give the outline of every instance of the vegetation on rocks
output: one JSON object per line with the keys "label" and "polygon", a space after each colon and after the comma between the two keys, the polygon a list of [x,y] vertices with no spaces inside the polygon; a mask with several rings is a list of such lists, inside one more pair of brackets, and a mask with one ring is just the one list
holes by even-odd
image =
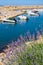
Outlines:
{"label": "vegetation on rocks", "polygon": [[5,56],[0,58],[2,63],[5,65],[43,65],[43,37],[39,36],[39,39],[37,40],[28,41],[28,38],[26,42],[25,38],[21,37],[21,38],[14,42],[12,40],[12,42],[8,47],[8,49],[4,49],[4,52]]}
{"label": "vegetation on rocks", "polygon": [[22,53],[19,53],[19,60],[18,61],[19,65],[43,65],[43,44],[39,43],[41,44],[37,44],[37,43],[33,45],[32,44],[30,48],[29,46],[25,49],[27,50],[23,52],[25,53],[20,54]]}

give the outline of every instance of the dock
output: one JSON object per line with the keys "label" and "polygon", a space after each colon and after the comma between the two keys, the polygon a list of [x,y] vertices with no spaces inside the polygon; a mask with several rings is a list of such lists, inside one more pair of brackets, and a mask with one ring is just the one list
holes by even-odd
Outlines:
{"label": "dock", "polygon": [[0,6],[0,23],[1,21],[1,20],[11,18],[24,13],[23,9],[24,10],[31,9],[43,9],[43,6]]}

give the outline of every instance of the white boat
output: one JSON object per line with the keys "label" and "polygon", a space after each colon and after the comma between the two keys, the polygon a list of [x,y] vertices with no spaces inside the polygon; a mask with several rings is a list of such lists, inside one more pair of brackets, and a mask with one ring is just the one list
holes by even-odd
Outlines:
{"label": "white boat", "polygon": [[39,14],[31,11],[27,11],[27,14],[33,16],[39,16]]}
{"label": "white boat", "polygon": [[34,9],[31,11],[35,13],[39,12],[38,9]]}
{"label": "white boat", "polygon": [[43,9],[38,9],[39,12],[43,12]]}
{"label": "white boat", "polygon": [[11,23],[15,23],[15,21],[13,20],[4,19],[1,21]]}
{"label": "white boat", "polygon": [[28,18],[25,16],[21,15],[17,17],[21,20],[26,20]]}

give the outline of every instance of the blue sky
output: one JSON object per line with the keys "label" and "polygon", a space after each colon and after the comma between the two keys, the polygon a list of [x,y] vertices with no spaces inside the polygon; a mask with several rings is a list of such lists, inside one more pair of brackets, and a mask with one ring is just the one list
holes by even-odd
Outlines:
{"label": "blue sky", "polygon": [[43,0],[0,0],[0,5],[43,5]]}

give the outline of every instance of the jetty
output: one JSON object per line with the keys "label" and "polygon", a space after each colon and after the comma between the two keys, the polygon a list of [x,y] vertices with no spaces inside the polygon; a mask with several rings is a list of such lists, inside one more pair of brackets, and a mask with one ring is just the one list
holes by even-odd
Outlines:
{"label": "jetty", "polygon": [[11,18],[24,13],[24,10],[31,9],[43,9],[43,6],[0,6],[0,22],[4,19],[6,19]]}

